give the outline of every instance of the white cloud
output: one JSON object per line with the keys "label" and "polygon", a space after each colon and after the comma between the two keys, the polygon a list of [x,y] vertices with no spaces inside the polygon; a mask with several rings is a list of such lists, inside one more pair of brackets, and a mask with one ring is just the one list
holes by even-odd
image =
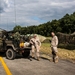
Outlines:
{"label": "white cloud", "polygon": [[8,0],[0,0],[0,13],[6,12],[6,10],[10,5]]}
{"label": "white cloud", "polygon": [[[1,24],[3,25],[4,22],[4,26],[6,22],[7,24],[7,19],[5,18],[8,18],[8,26],[9,24],[11,27],[15,27],[10,25],[15,25],[14,24],[15,20],[15,12],[16,14],[16,24],[22,24],[22,26],[29,25],[37,25],[41,23],[48,22],[46,21],[51,21],[53,19],[57,19],[61,18],[67,13],[71,14],[71,13],[75,12],[75,0],[15,0],[15,5],[16,3],[15,8],[14,10],[14,0],[1,0],[5,3],[3,4],[6,5],[6,6],[7,7],[3,6],[3,11],[6,11],[2,13],[4,14],[1,16],[2,18]],[[40,18],[38,19],[34,19],[34,17]]]}

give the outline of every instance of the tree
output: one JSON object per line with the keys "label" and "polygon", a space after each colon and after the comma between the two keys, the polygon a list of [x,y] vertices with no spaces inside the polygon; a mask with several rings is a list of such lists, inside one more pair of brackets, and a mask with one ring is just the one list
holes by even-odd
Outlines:
{"label": "tree", "polygon": [[75,11],[74,13],[70,15],[68,14],[67,14],[61,18],[62,19],[56,20],[57,19],[50,21],[52,22],[49,21],[46,23],[41,24],[37,26],[37,25],[30,26],[26,27],[22,27],[19,25],[15,26],[13,30],[15,32],[20,32],[20,34],[25,34],[23,35],[30,34],[39,34],[45,36],[50,36],[50,34],[53,30],[56,34],[58,32],[69,33],[73,33],[75,30]]}
{"label": "tree", "polygon": [[22,26],[19,25],[15,26],[13,30],[14,32],[18,32],[21,33],[21,27]]}

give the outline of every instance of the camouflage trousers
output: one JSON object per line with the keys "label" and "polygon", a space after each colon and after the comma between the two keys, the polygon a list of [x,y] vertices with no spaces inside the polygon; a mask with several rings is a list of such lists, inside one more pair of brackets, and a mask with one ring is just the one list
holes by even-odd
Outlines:
{"label": "camouflage trousers", "polygon": [[36,46],[36,48],[33,44],[32,47],[32,57],[36,57],[35,56],[39,57],[40,55],[39,54],[40,46]]}
{"label": "camouflage trousers", "polygon": [[53,62],[58,62],[58,52],[57,47],[51,47],[52,51],[52,54]]}

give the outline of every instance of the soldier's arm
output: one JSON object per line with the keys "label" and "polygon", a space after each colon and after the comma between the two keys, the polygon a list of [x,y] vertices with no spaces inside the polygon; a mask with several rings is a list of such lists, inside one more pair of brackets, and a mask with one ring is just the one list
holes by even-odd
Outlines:
{"label": "soldier's arm", "polygon": [[58,43],[58,37],[56,36],[55,39],[56,41],[55,42],[57,47]]}
{"label": "soldier's arm", "polygon": [[39,39],[39,44],[41,47],[41,43]]}
{"label": "soldier's arm", "polygon": [[38,38],[38,43],[40,47],[41,45],[41,43],[39,39]]}
{"label": "soldier's arm", "polygon": [[33,40],[31,38],[30,42],[33,46],[35,44]]}

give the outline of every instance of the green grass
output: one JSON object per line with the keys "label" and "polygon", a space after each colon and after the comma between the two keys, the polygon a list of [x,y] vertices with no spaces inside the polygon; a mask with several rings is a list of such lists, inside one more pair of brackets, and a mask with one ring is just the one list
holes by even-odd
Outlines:
{"label": "green grass", "polygon": [[51,39],[51,37],[46,37],[47,39]]}
{"label": "green grass", "polygon": [[[58,48],[58,52],[59,58],[64,59],[66,59],[75,60],[75,50],[71,50],[60,48]],[[48,55],[51,55],[51,52],[50,43],[42,43],[41,49],[40,52]]]}
{"label": "green grass", "polygon": [[42,43],[42,47],[50,47],[50,44],[48,43]]}

